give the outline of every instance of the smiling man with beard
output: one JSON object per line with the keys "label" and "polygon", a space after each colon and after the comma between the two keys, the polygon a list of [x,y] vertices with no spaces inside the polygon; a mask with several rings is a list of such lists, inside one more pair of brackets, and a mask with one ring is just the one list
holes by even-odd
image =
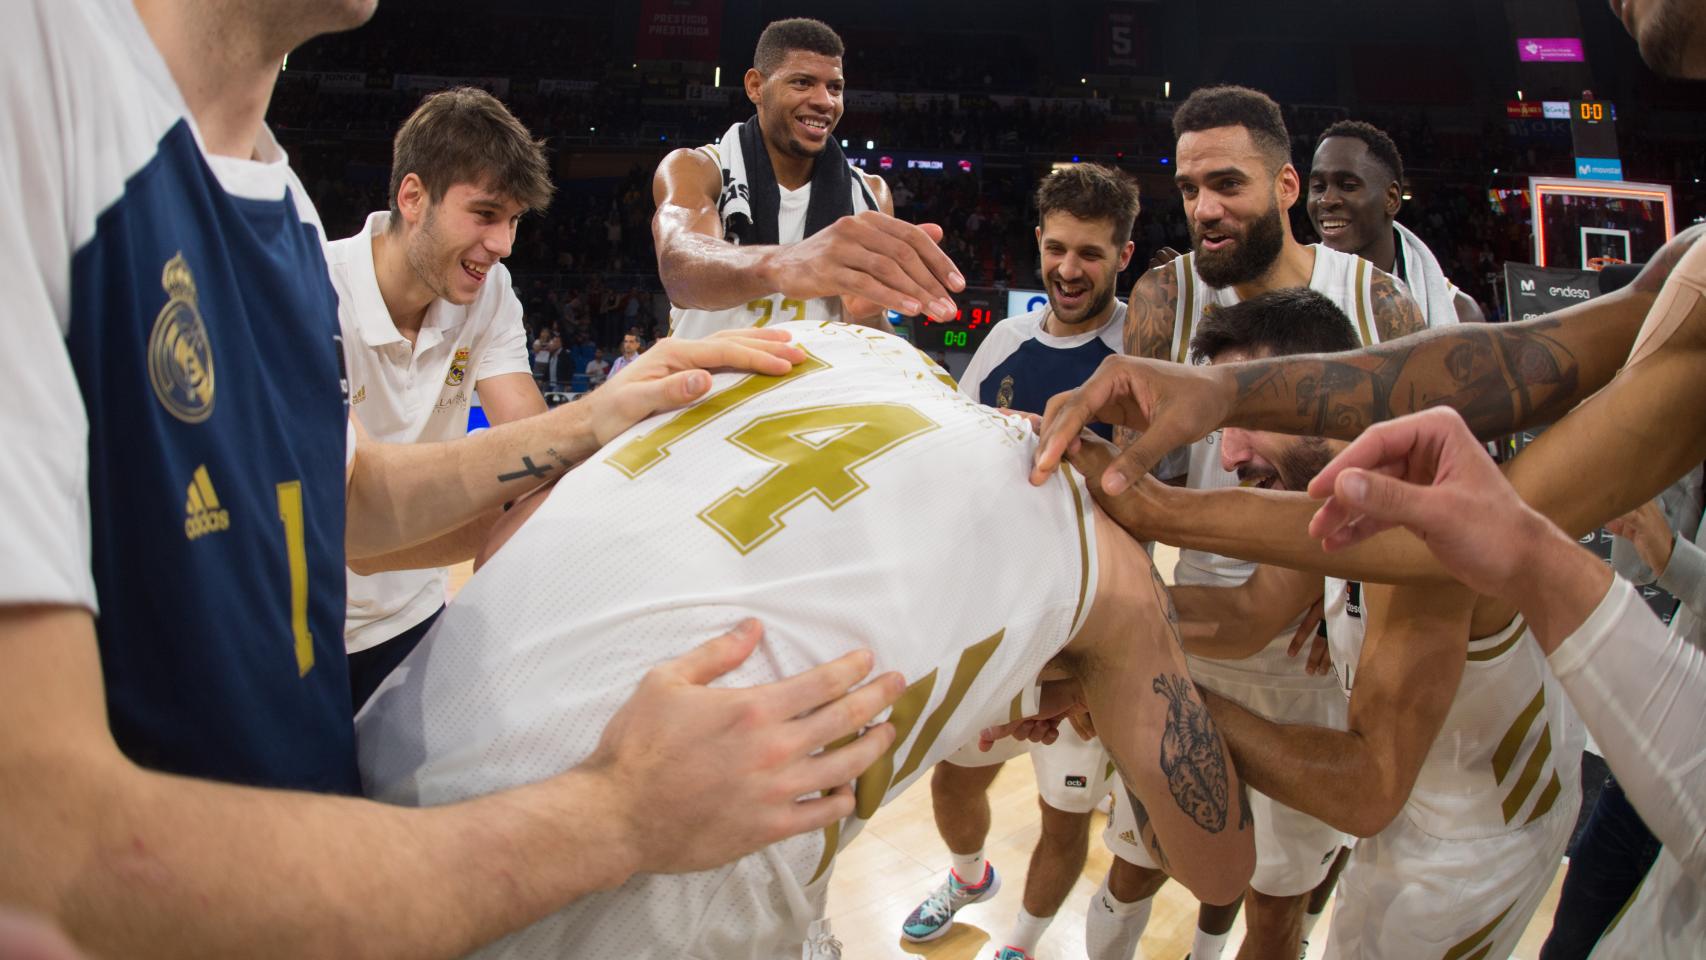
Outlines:
{"label": "smiling man with beard", "polygon": [[[1319,245],[1302,245],[1292,236],[1286,212],[1301,196],[1301,179],[1289,156],[1290,138],[1278,105],[1261,92],[1235,85],[1196,90],[1174,113],[1176,178],[1192,240],[1192,252],[1148,271],[1133,287],[1124,325],[1124,353],[1184,363],[1197,327],[1217,310],[1272,291],[1308,287],[1320,293],[1351,318],[1361,344],[1401,337],[1426,326],[1420,310],[1393,278],[1362,259]],[[1320,849],[1335,830],[1253,793],[1259,854],[1249,927],[1282,943],[1291,928],[1290,920],[1273,912],[1325,881],[1333,857]],[[1242,696],[1261,672],[1296,689],[1285,705],[1268,715],[1298,723],[1329,723],[1334,697],[1343,700],[1333,676],[1309,676],[1290,653],[1296,623],[1273,635],[1268,648],[1233,667],[1192,657],[1192,675],[1204,686]],[[1089,938],[1093,957],[1119,956],[1136,919],[1123,920],[1125,934],[1099,933],[1096,926],[1154,895],[1166,876],[1116,857],[1101,908],[1092,903]],[[1233,587],[1251,576],[1252,564],[1194,550],[1185,550],[1175,571],[1179,584]],[[1186,485],[1194,490],[1237,486],[1238,476],[1222,468],[1217,435],[1191,445]],[[1237,910],[1203,908],[1192,949],[1194,960],[1215,960],[1223,949]],[[1248,951],[1264,950],[1252,935]]]}
{"label": "smiling man with beard", "polygon": [[[1126,306],[1114,296],[1118,276],[1129,264],[1135,247],[1130,237],[1139,206],[1138,185],[1120,170],[1089,163],[1060,169],[1043,180],[1036,193],[1038,248],[1048,305],[998,322],[978,349],[960,380],[960,391],[980,403],[1038,414],[1052,395],[1081,385],[1105,358],[1117,354]],[[994,869],[982,855],[991,820],[987,792],[1003,762],[1030,748],[1039,788],[1042,830],[1030,861],[1021,911],[999,957],[1005,960],[1029,958],[1085,865],[1091,811],[1108,790],[1109,758],[1099,739],[1065,731],[1055,743],[1039,747],[1008,740],[1001,750],[982,752],[970,745],[934,768],[931,784],[936,825],[955,860],[949,877],[903,922],[903,936],[914,941],[932,940],[948,932],[958,909],[994,896],[999,887]],[[1111,437],[1111,427],[1097,426],[1104,437]]]}

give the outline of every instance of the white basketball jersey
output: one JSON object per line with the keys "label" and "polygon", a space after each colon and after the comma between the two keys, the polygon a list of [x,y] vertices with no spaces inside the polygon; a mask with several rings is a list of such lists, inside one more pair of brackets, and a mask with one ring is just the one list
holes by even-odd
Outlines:
{"label": "white basketball jersey", "polygon": [[357,720],[364,789],[383,801],[432,806],[537,781],[582,762],[645,671],[754,615],[766,628],[759,652],[717,685],[744,686],[774,681],[862,647],[875,651],[875,672],[898,670],[911,685],[887,717],[898,730],[894,748],[857,780],[857,813],[827,831],[783,842],[722,869],[684,876],[638,876],[617,890],[591,896],[481,952],[484,957],[794,957],[820,906],[831,859],[874,811],[989,723],[1009,719],[1044,664],[1065,645],[1087,613],[1095,578],[1090,503],[1081,479],[1068,470],[1040,489],[1026,479],[1036,443],[1025,424],[963,398],[944,371],[899,337],[849,325],[788,324],[786,328],[811,356],[784,378],[717,374],[711,395],[687,410],[647,419],[564,477],[538,511],[469,583]]}
{"label": "white basketball jersey", "polygon": [[[1366,260],[1316,244],[1310,288],[1330,299],[1351,319],[1364,346],[1379,342],[1378,330],[1373,320],[1370,286],[1374,268]],[[1206,310],[1236,303],[1241,299],[1232,287],[1210,287],[1195,271],[1194,254],[1185,254],[1168,265],[1176,271],[1179,292],[1171,357],[1177,362],[1190,363],[1189,343]],[[1176,583],[1227,587],[1242,584],[1254,572],[1255,563],[1196,550],[1181,550],[1175,573]],[[1190,657],[1190,667],[1195,675],[1200,665],[1206,676],[1230,672],[1240,677],[1253,673],[1306,677],[1296,659],[1287,655],[1291,632],[1287,629],[1256,656],[1237,661],[1215,661]],[[1190,445],[1187,487],[1191,489],[1216,489],[1238,486],[1237,475],[1221,468],[1219,431]],[[1337,683],[1331,677],[1312,678],[1323,683]]]}
{"label": "white basketball jersey", "polygon": [[[725,329],[766,326],[775,323],[798,321],[818,323],[841,320],[843,316],[841,301],[835,297],[804,300],[785,298],[779,293],[751,301],[742,306],[712,311],[671,307],[670,335],[693,339],[702,338]],[[803,241],[807,209],[812,188],[809,182],[795,191],[779,186],[778,237],[781,245]]]}
{"label": "white basketball jersey", "polygon": [[[1584,728],[1521,616],[1493,636],[1469,641],[1464,674],[1440,731],[1429,750],[1403,812],[1422,831],[1446,839],[1475,839],[1513,832],[1557,810],[1573,809],[1579,796],[1580,758],[1585,742]],[[1330,652],[1350,693],[1363,646],[1366,605],[1360,590],[1342,580],[1328,578],[1326,613]]]}

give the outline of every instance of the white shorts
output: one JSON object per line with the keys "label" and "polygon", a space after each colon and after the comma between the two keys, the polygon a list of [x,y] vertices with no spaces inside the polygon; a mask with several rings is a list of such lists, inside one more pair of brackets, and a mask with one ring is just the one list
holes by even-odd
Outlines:
{"label": "white shorts", "polygon": [[997,742],[988,753],[979,751],[975,743],[962,748],[947,758],[947,762],[964,767],[990,766],[1029,752],[1033,763],[1039,794],[1050,807],[1069,813],[1089,813],[1107,792],[1115,779],[1112,759],[1097,739],[1084,740],[1069,724],[1062,723],[1056,743],[1045,745],[1010,739]]}
{"label": "white shorts", "polygon": [[[1250,791],[1257,860],[1250,887],[1270,897],[1297,896],[1311,891],[1325,879],[1337,851],[1348,843],[1346,835],[1324,822],[1280,803],[1255,790]],[[1346,698],[1332,677],[1321,683],[1244,683],[1219,671],[1199,679],[1204,686],[1240,703],[1253,712],[1277,722],[1304,723],[1342,730],[1346,724]],[[1159,869],[1150,852],[1144,848],[1122,791],[1116,789],[1115,814],[1104,833],[1104,843],[1115,856],[1141,867]]]}
{"label": "white shorts", "polygon": [[1409,960],[1422,957],[1508,957],[1515,948],[1557,871],[1575,824],[1579,795],[1574,803],[1561,803],[1541,820],[1506,835],[1474,839],[1444,839],[1422,832],[1403,813],[1381,833],[1358,843],[1339,882],[1325,957],[1367,960]]}

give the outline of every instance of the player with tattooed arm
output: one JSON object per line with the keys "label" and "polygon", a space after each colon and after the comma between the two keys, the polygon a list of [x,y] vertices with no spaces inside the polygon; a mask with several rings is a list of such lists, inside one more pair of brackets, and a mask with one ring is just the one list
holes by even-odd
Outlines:
{"label": "player with tattooed arm", "polygon": [[[988,725],[1034,712],[1033,684],[1044,671],[1078,680],[1129,792],[1148,814],[1143,839],[1170,858],[1179,879],[1206,902],[1225,903],[1242,895],[1254,861],[1247,799],[1184,663],[1163,590],[1144,551],[1094,507],[1079,475],[1067,468],[1038,490],[1022,476],[1037,443],[1027,423],[972,402],[930,361],[900,338],[850,324],[783,324],[808,357],[784,377],[720,375],[707,399],[681,413],[651,418],[616,439],[550,491],[507,514],[490,559],[358,718],[363,778],[369,795],[389,802],[433,806],[497,791],[593,756],[616,708],[655,664],[750,613],[766,624],[764,651],[733,673],[736,683],[760,682],[869,644],[881,669],[901,672],[909,685],[887,718],[897,734],[889,751],[857,779],[855,812],[822,832],[782,842],[719,870],[681,876],[645,876],[579,903],[498,944],[482,956],[778,958],[826,937],[819,921],[834,855],[879,807]],[[1037,559],[992,582],[982,566],[955,563],[965,530],[979,530],[979,550]],[[968,475],[990,478],[977,498],[965,498],[946,479]],[[583,584],[574,592],[551,588],[567,569]],[[679,588],[658,593],[660,572]]]}

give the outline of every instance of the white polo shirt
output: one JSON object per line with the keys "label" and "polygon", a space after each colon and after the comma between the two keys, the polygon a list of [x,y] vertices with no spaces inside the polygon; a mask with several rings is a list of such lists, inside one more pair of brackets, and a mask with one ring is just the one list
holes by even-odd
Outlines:
{"label": "white polo shirt", "polygon": [[[508,271],[500,264],[493,266],[475,302],[461,307],[440,299],[432,302],[413,345],[396,328],[381,295],[373,261],[372,237],[387,228],[389,212],[372,213],[360,234],[327,244],[326,256],[340,300],[339,312],[353,413],[376,440],[397,443],[446,441],[464,437],[475,384],[483,378],[512,373],[530,374],[521,305],[512,290]],[[349,572],[345,636],[350,654],[372,647],[417,625],[445,602],[448,570],[442,569],[395,571],[366,577]]]}

